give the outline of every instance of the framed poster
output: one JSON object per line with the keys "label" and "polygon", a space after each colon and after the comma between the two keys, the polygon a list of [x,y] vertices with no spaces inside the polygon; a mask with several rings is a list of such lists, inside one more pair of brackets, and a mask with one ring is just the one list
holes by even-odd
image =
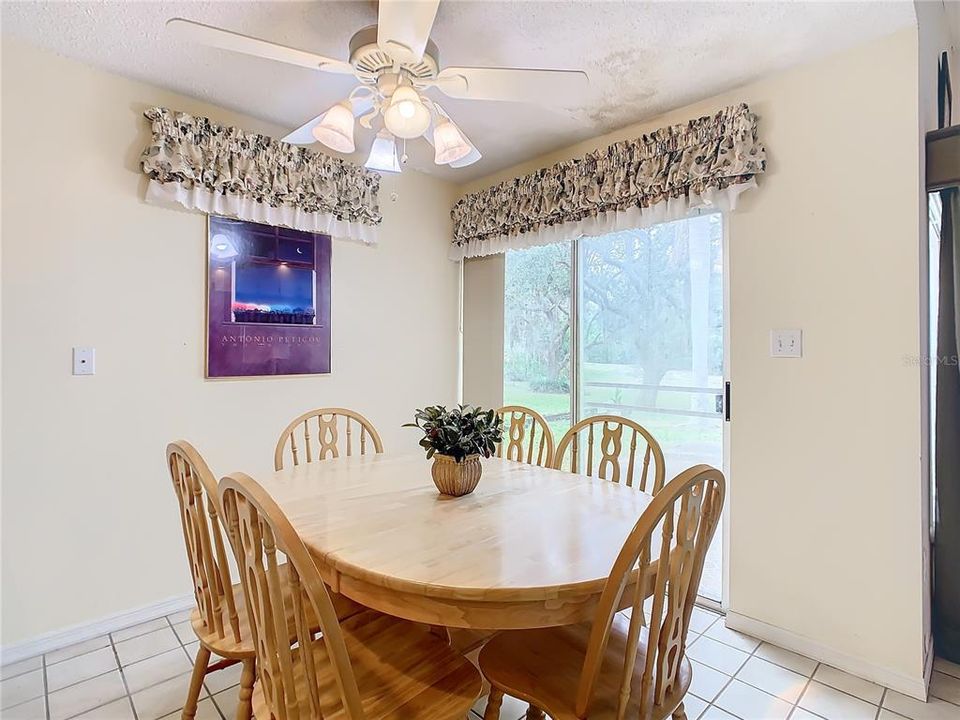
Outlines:
{"label": "framed poster", "polygon": [[206,377],[211,378],[273,376],[329,373],[331,364],[330,293],[331,241],[329,236],[216,216],[208,216],[208,244]]}

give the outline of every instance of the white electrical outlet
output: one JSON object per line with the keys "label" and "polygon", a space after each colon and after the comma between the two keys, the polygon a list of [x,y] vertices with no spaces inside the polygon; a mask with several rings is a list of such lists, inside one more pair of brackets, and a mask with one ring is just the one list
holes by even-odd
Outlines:
{"label": "white electrical outlet", "polygon": [[92,347],[73,347],[73,375],[95,375],[95,349]]}
{"label": "white electrical outlet", "polygon": [[770,357],[794,358],[798,358],[802,357],[802,331],[799,329],[778,329],[770,331]]}

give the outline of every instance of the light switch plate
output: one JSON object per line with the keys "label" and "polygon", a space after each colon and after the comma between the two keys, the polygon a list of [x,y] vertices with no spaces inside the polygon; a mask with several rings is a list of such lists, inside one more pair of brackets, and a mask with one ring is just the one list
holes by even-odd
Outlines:
{"label": "light switch plate", "polygon": [[798,358],[802,357],[802,331],[799,329],[776,329],[770,331],[770,357],[793,358]]}
{"label": "light switch plate", "polygon": [[73,347],[73,375],[95,375],[95,349],[92,347]]}

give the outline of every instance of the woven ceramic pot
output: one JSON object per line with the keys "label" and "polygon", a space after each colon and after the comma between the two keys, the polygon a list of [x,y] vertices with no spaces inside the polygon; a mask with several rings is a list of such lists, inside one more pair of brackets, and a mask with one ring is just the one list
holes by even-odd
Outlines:
{"label": "woven ceramic pot", "polygon": [[473,492],[481,477],[482,467],[479,454],[467,456],[463,461],[458,463],[453,457],[439,454],[435,454],[432,469],[432,478],[437,488],[441,494],[452,496],[462,496]]}

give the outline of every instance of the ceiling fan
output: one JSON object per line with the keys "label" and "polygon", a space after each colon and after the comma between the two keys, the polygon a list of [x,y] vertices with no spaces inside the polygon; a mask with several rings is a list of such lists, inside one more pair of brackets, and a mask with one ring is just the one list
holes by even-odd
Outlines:
{"label": "ceiling fan", "polygon": [[435,147],[435,164],[458,168],[473,164],[482,156],[438,102],[425,94],[431,87],[450,98],[554,104],[576,97],[589,87],[588,75],[581,71],[494,67],[440,67],[438,48],[429,38],[440,0],[379,0],[378,24],[361,29],[349,40],[350,61],[342,61],[181,18],[170,19],[166,30],[183,40],[336,74],[353,75],[359,83],[347,97],[288,134],[283,141],[303,146],[318,141],[342,154],[355,152],[354,121],[371,130],[377,118],[381,118],[365,167],[382,172],[400,172],[403,166],[397,154],[397,141],[423,137]]}

